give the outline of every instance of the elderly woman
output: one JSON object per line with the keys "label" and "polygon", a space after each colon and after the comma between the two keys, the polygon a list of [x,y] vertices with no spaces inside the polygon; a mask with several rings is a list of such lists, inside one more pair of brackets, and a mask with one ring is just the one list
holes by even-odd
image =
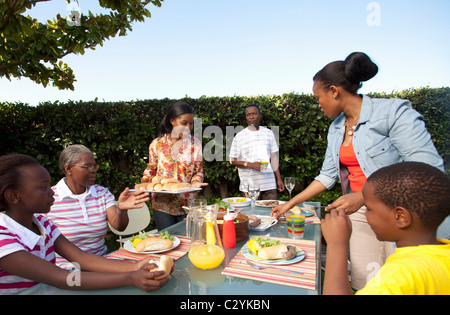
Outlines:
{"label": "elderly woman", "polygon": [[[101,255],[106,254],[107,250],[104,240],[108,227],[108,221],[116,230],[124,230],[128,224],[128,209],[142,208],[141,203],[149,201],[149,194],[141,192],[130,193],[128,187],[121,193],[117,202],[111,192],[106,188],[95,184],[96,176],[99,166],[96,162],[93,153],[83,145],[72,145],[64,149],[60,155],[58,165],[64,176],[53,188],[55,201],[47,216],[60,230],[66,238],[86,252]],[[57,257],[56,263],[60,266],[65,267],[67,263],[62,257]]]}

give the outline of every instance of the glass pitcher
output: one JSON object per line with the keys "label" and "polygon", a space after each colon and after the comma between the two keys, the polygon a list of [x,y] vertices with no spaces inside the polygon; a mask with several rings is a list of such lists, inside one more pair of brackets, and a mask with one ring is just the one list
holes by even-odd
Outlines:
{"label": "glass pitcher", "polygon": [[212,269],[218,267],[222,262],[225,256],[217,224],[217,220],[218,205],[216,204],[192,209],[192,213],[190,213],[192,220],[190,221],[188,234],[191,238],[190,250],[188,256],[193,265],[201,269]]}
{"label": "glass pitcher", "polygon": [[194,200],[189,200],[188,207],[189,212],[187,213],[186,222],[186,236],[191,237],[192,237],[192,225],[194,221],[195,216],[195,212],[199,209],[202,209],[207,206],[207,204],[206,200],[202,199],[196,199]]}

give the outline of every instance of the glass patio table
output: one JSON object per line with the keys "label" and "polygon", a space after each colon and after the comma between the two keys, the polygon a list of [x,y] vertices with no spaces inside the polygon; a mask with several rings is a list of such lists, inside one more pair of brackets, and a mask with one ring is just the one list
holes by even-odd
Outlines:
{"label": "glass patio table", "polygon": [[[43,284],[37,285],[21,293],[23,294],[66,295],[177,295],[317,295],[321,293],[321,263],[320,259],[321,239],[320,224],[305,224],[304,240],[315,241],[316,272],[314,289],[308,289],[260,281],[236,277],[222,274],[223,270],[246,243],[248,239],[237,242],[236,247],[232,249],[225,249],[225,259],[219,267],[211,270],[201,270],[194,266],[190,261],[187,253],[175,261],[176,267],[171,276],[171,280],[162,288],[153,292],[146,292],[134,287],[128,287],[100,290],[81,291],[63,290]],[[250,230],[250,237],[256,235],[280,238],[289,238],[286,223],[278,223],[263,232]],[[186,222],[182,221],[166,229],[171,235],[186,236]],[[257,206],[256,211],[257,215],[269,216],[271,209]],[[249,213],[251,207],[245,207],[241,213]],[[315,206],[320,206],[320,203],[312,202],[306,203]],[[316,213],[320,219],[320,208],[317,208]]]}

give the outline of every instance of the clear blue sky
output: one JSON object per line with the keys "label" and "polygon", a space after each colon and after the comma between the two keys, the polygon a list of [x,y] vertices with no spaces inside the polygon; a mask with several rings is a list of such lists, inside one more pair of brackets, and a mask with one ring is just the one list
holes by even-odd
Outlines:
{"label": "clear blue sky", "polygon": [[[427,86],[435,87],[450,86],[450,17],[450,1],[442,0],[250,0],[165,0],[161,8],[148,6],[153,16],[144,23],[137,23],[127,36],[113,38],[94,51],[88,50],[85,55],[71,55],[63,59],[73,68],[76,78],[75,91],[61,91],[50,85],[46,89],[25,78],[9,80],[0,77],[0,101],[23,102],[35,105],[44,101],[90,100],[121,101],[152,99],[210,96],[257,95],[282,94],[292,92],[311,93],[313,75],[330,61],[342,60],[353,51],[365,51],[379,66],[380,70],[377,76],[365,84],[361,92],[388,92]],[[54,0],[49,3],[38,4],[29,14],[41,20],[49,19],[59,13],[63,16],[69,15],[65,0]],[[99,12],[98,0],[78,0],[82,13]],[[367,19],[377,12],[380,26],[369,26]],[[369,3],[376,3],[381,10],[373,12]]]}

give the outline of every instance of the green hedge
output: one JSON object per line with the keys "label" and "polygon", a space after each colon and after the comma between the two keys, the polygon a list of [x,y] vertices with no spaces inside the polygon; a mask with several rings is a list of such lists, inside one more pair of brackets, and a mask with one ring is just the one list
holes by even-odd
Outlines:
{"label": "green hedge", "polygon": [[[149,144],[155,137],[157,127],[165,113],[167,106],[175,101],[170,98],[160,100],[143,100],[128,102],[46,102],[34,107],[19,103],[0,103],[0,154],[16,152],[30,155],[35,157],[51,172],[53,184],[61,178],[57,165],[58,156],[66,145],[79,143],[84,144],[93,151],[100,166],[97,183],[110,188],[116,196],[127,186],[133,186],[139,179],[146,166]],[[226,140],[227,126],[245,126],[244,109],[251,104],[258,104],[263,114],[262,125],[279,127],[280,167],[282,176],[296,176],[298,184],[295,190],[299,190],[308,185],[319,172],[326,148],[326,133],[331,120],[323,116],[318,108],[316,99],[310,94],[292,94],[250,97],[235,96],[231,97],[202,97],[197,99],[187,98],[182,99],[194,107],[196,117],[202,118],[202,143],[223,152],[221,161],[205,161],[205,176],[211,187],[204,192],[209,197],[230,196],[238,193],[238,177],[236,168],[231,166],[225,159],[226,141],[231,141],[234,133]],[[370,96],[388,98],[397,97],[409,99],[417,110],[423,114],[428,128],[438,150],[445,160],[448,173],[449,151],[448,137],[450,124],[450,88],[423,88],[388,94],[372,94]],[[338,188],[317,198],[324,203],[333,199],[340,193]],[[207,136],[204,132],[208,126],[219,126],[223,134]],[[287,193],[280,197],[286,198]]]}

